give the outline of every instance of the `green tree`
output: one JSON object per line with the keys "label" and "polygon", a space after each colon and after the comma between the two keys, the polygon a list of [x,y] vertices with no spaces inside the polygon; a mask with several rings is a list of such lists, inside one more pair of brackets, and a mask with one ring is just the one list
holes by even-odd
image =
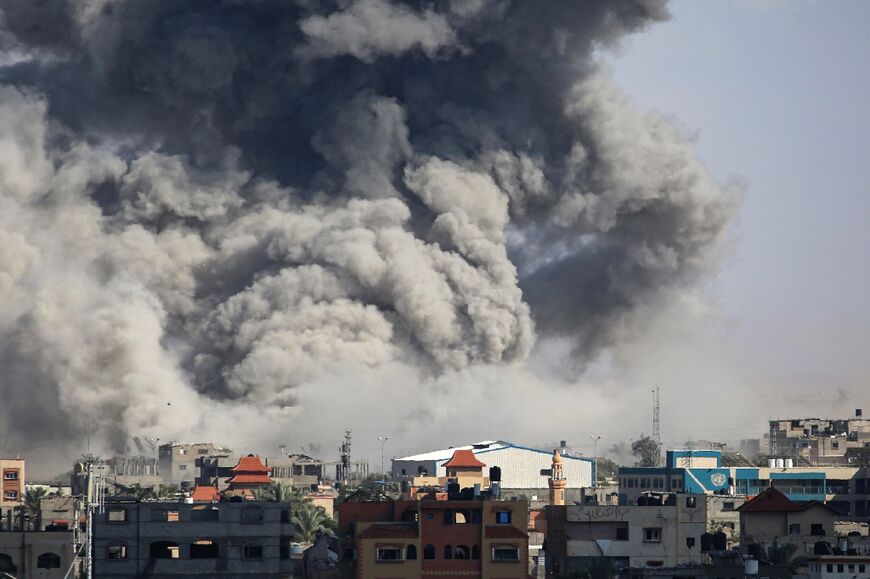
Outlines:
{"label": "green tree", "polygon": [[294,537],[296,541],[303,543],[312,543],[318,533],[334,534],[335,524],[333,520],[328,516],[323,508],[308,502],[301,505],[294,515],[293,522],[296,532]]}
{"label": "green tree", "polygon": [[165,485],[161,484],[158,488],[157,493],[157,497],[162,499],[165,498],[172,498],[176,496],[179,491],[178,485]]}
{"label": "green tree", "polygon": [[658,442],[650,436],[642,435],[639,439],[632,442],[631,446],[632,454],[639,459],[637,465],[643,467],[654,467],[660,465],[661,448]]}
{"label": "green tree", "polygon": [[807,562],[807,558],[803,556],[794,556],[798,550],[798,544],[789,542],[780,544],[775,539],[772,544],[768,545],[765,551],[765,559],[772,565],[785,568],[791,576],[797,575],[802,567],[806,566]]}
{"label": "green tree", "polygon": [[602,457],[598,457],[597,462],[597,480],[600,482],[604,482],[606,478],[614,478],[617,476],[619,467],[615,461]]}
{"label": "green tree", "polygon": [[43,498],[47,498],[48,494],[47,490],[45,488],[37,487],[26,491],[25,498],[25,505],[27,512],[31,518],[36,518],[40,516],[41,512],[41,503]]}
{"label": "green tree", "polygon": [[153,488],[143,486],[137,483],[129,486],[119,484],[117,485],[123,492],[123,493],[136,498],[141,501],[148,500],[152,500],[158,498],[157,494]]}

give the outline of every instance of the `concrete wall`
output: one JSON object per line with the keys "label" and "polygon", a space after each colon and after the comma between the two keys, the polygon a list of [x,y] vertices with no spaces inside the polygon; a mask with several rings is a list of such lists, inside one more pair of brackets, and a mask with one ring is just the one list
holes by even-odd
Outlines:
{"label": "concrete wall", "polygon": [[[0,532],[0,572],[4,561],[8,561],[8,556],[15,568],[14,576],[18,579],[43,578],[48,579],[62,579],[73,562],[73,532]],[[60,558],[59,566],[52,568],[39,568],[39,557],[44,554],[54,554]]]}
{"label": "concrete wall", "polygon": [[[282,521],[282,511],[288,506],[277,503],[248,501],[239,503],[220,503],[213,505],[149,502],[107,503],[106,512],[95,517],[94,541],[95,547],[95,573],[97,577],[134,577],[143,573],[156,577],[173,577],[182,574],[198,574],[211,577],[285,577],[292,571],[293,564],[289,557],[289,543],[294,531],[291,523]],[[175,559],[153,559],[150,552],[151,545],[161,541],[169,541],[178,545],[179,556]],[[214,541],[218,546],[218,557],[203,559],[192,558],[193,543],[202,540]],[[258,545],[262,551],[262,557],[254,559],[245,557],[245,546]],[[125,547],[126,559],[110,559],[110,547]],[[118,509],[124,509],[125,521],[112,521],[119,513]],[[168,517],[162,516],[166,511],[178,514]],[[202,520],[210,514],[214,516],[214,520]],[[245,516],[252,513],[258,515],[248,520]],[[284,513],[283,519],[289,521],[289,517]]]}

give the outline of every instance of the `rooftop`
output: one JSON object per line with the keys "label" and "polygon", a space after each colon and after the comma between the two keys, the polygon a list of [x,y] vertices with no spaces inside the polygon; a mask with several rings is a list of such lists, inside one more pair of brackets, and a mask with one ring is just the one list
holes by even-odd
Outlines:
{"label": "rooftop", "polygon": [[464,449],[457,449],[454,452],[450,460],[442,466],[444,467],[457,468],[483,468],[487,465],[476,458],[472,450]]}
{"label": "rooftop", "polygon": [[[487,440],[468,445],[453,447],[392,459],[394,461],[401,461],[420,462],[427,461],[440,462],[450,460],[456,450],[471,450],[475,456],[483,453],[510,448],[516,448],[528,451],[542,453],[552,457],[553,450],[543,450],[525,446],[507,441],[499,440]],[[561,455],[564,460],[581,460],[591,462],[593,458],[580,457],[568,455]]]}

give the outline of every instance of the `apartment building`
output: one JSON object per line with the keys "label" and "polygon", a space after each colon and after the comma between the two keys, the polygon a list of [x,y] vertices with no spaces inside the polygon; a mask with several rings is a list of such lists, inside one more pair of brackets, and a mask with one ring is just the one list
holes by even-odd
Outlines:
{"label": "apartment building", "polygon": [[435,493],[426,498],[380,503],[347,502],[339,506],[339,545],[342,578],[371,579],[382,577],[413,579],[425,576],[454,577],[491,577],[524,579],[528,578],[528,503],[519,500],[505,501],[482,498],[478,500],[452,500],[444,493]]}
{"label": "apartment building", "polygon": [[23,504],[25,497],[25,463],[24,459],[18,458],[0,458],[0,490],[0,508],[7,509],[17,507]]}
{"label": "apartment building", "polygon": [[198,459],[211,456],[227,456],[232,454],[231,450],[218,447],[211,443],[170,443],[159,446],[159,470],[165,484],[169,484],[193,487],[196,479],[199,475]]}
{"label": "apartment building", "polygon": [[[625,506],[567,505],[552,505],[547,507],[547,571],[555,574],[584,573],[591,561],[604,557],[612,560],[616,567],[669,567],[702,563],[702,541],[713,540],[707,526],[707,495],[692,495],[663,494],[643,496],[639,505]],[[720,534],[723,548],[726,538]]]}
{"label": "apartment building", "polygon": [[870,419],[864,419],[861,409],[857,409],[855,417],[848,419],[833,419],[807,418],[770,420],[769,425],[769,454],[775,457],[792,458],[797,464],[816,465],[846,465],[854,463],[857,452],[870,447]]}
{"label": "apartment building", "polygon": [[279,503],[251,501],[208,503],[144,502],[116,499],[108,500],[104,513],[94,516],[94,565],[95,577],[122,579],[126,577],[172,577],[185,576],[282,578],[292,575],[294,564],[291,555],[291,541],[295,531],[288,505]]}

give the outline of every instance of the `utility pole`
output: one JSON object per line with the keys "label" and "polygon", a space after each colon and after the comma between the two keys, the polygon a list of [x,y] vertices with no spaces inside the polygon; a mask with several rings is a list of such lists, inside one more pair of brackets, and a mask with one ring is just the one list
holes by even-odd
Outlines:
{"label": "utility pole", "polygon": [[593,441],[594,447],[594,470],[592,479],[592,484],[593,488],[597,488],[598,466],[598,460],[597,445],[602,436],[598,435],[590,435],[590,437]]}

